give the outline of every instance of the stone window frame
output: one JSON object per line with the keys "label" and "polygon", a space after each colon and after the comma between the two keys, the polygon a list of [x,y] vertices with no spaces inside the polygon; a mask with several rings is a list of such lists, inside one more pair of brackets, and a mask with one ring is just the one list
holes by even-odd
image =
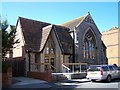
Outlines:
{"label": "stone window frame", "polygon": [[[89,27],[84,34],[83,39],[83,48],[82,46],[83,50],[82,48],[83,52],[83,59],[96,59],[97,58],[97,54],[96,45],[97,43],[95,35],[91,28]],[[88,39],[90,38],[86,38],[87,33],[89,35],[90,32],[90,37],[92,38],[91,43],[89,40],[89,44],[87,39]],[[91,34],[92,34],[92,35],[91,36]],[[86,40],[86,43],[85,41]],[[87,48],[87,49],[86,50],[86,48]],[[90,49],[91,49],[91,50],[90,51]]]}
{"label": "stone window frame", "polygon": [[[55,43],[53,39],[52,34],[50,34],[50,36],[48,37],[44,50],[45,48],[44,54],[43,52],[44,56],[44,63],[50,64],[51,66],[51,59],[54,58],[54,66],[53,67],[56,67],[56,50]],[[46,47],[48,47],[48,53],[46,53]],[[51,53],[51,48],[53,48],[53,53]],[[48,66],[46,65],[45,65],[45,68]],[[52,67],[50,68],[52,69]],[[47,60],[47,61],[46,62],[46,60]],[[45,70],[46,70],[46,69],[45,69]]]}

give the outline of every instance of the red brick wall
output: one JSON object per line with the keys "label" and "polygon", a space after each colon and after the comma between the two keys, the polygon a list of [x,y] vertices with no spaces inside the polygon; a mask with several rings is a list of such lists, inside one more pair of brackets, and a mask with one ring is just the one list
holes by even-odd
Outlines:
{"label": "red brick wall", "polygon": [[52,76],[51,71],[45,72],[35,72],[31,71],[29,72],[28,70],[27,75],[28,77],[37,79],[44,80],[50,82],[52,81]]}
{"label": "red brick wall", "polygon": [[3,87],[7,87],[11,85],[12,83],[12,69],[13,68],[9,67],[6,73],[2,73],[2,85]]}

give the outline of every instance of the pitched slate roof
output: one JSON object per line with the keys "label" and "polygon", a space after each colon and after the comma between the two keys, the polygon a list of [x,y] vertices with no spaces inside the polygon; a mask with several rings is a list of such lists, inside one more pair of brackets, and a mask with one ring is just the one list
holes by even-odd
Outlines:
{"label": "pitched slate roof", "polygon": [[41,46],[41,50],[44,49],[44,46],[51,31],[53,30],[53,32],[54,32],[60,47],[63,54],[72,54],[72,50],[73,40],[70,34],[69,33],[69,28],[63,26],[55,25],[50,25],[43,28],[43,33],[44,33],[42,37]]}
{"label": "pitched slate roof", "polygon": [[73,42],[73,40],[70,34],[69,33],[70,29],[66,27],[58,25],[54,25],[54,30],[56,34],[56,36],[60,44],[61,49],[62,47],[62,52],[65,54],[72,54]]}
{"label": "pitched slate roof", "polygon": [[56,25],[52,25],[49,23],[38,21],[33,20],[20,17],[19,18],[23,34],[25,41],[26,46],[25,44],[25,46],[27,50],[30,50],[40,52],[42,51],[49,35],[52,29],[53,30],[54,30],[56,36],[61,49],[64,54],[72,54],[72,50],[71,52],[72,47],[73,43],[72,45],[73,41],[71,40],[73,40],[69,33],[69,28],[62,26]]}
{"label": "pitched slate roof", "polygon": [[85,17],[86,16],[82,16],[80,17],[75,19],[62,24],[62,26],[66,26],[66,27],[70,28],[71,31],[74,30],[75,26],[77,26]]}
{"label": "pitched slate roof", "polygon": [[40,51],[42,51],[42,49],[43,49],[46,42],[48,38],[48,36],[49,36],[52,29],[52,25],[49,25],[43,28],[42,29],[42,36],[40,48]]}
{"label": "pitched slate roof", "polygon": [[40,51],[40,48],[42,36],[42,28],[51,24],[48,23],[39,21],[23,18],[21,17],[19,17],[20,22],[23,34],[25,40],[26,48],[27,49],[34,51]]}

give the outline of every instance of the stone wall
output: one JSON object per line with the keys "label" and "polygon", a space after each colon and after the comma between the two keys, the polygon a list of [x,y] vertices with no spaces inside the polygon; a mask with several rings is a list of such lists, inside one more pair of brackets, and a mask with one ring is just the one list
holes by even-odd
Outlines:
{"label": "stone wall", "polygon": [[[86,62],[92,64],[103,64],[103,60],[102,55],[103,57],[102,52],[102,45],[101,34],[96,25],[94,24],[96,23],[92,23],[86,22],[84,19],[83,22],[75,29],[78,31],[78,35],[79,41],[78,40],[79,44],[79,48],[78,53],[79,54],[78,57],[79,55],[78,60],[81,62]],[[91,29],[95,37],[96,41],[97,54],[97,58],[94,60],[88,60],[90,61],[83,59],[83,53],[82,52],[83,48],[82,50],[83,45],[83,41],[85,33],[89,30],[87,29]]]}
{"label": "stone wall", "polygon": [[120,29],[116,28],[113,28],[109,30],[102,33],[102,39],[105,44],[107,47],[107,52],[108,64],[116,64],[120,66],[120,52],[119,54],[120,50]]}

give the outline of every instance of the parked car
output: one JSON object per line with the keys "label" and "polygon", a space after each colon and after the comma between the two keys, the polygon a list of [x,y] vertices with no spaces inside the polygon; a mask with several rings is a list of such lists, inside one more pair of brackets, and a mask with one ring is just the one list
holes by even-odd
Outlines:
{"label": "parked car", "polygon": [[101,81],[102,80],[107,80],[105,81],[109,82],[113,79],[118,78],[120,78],[120,71],[117,66],[113,65],[90,65],[88,69],[87,70],[87,74],[86,78],[92,81],[96,81],[97,80]]}

